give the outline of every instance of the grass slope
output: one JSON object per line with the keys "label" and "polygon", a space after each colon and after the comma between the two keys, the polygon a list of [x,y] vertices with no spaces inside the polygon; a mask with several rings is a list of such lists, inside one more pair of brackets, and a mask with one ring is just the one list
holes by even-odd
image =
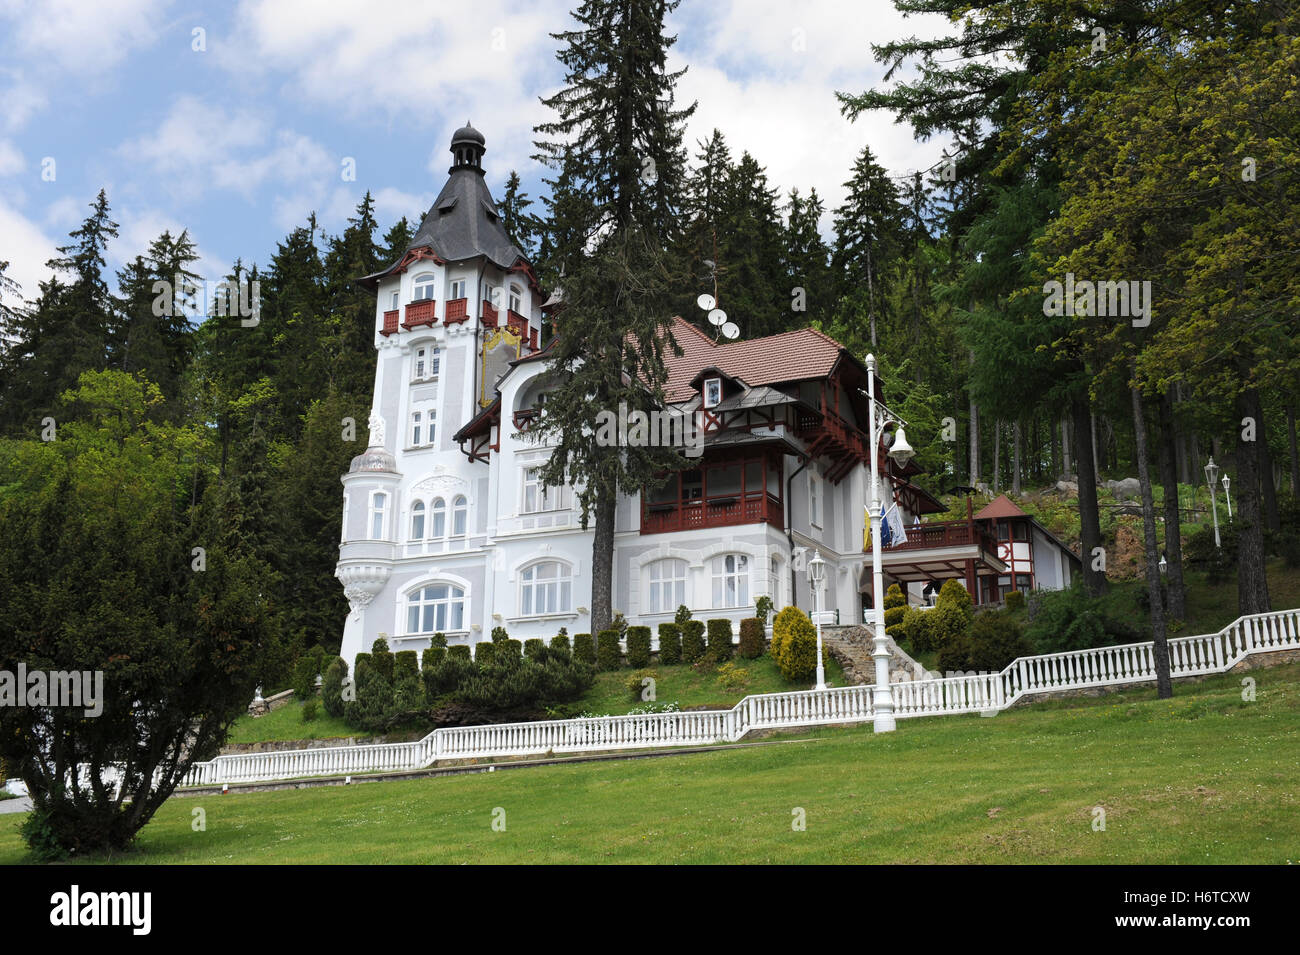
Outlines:
{"label": "grass slope", "polygon": [[[169,800],[139,837],[138,850],[112,861],[147,863],[456,863],[687,862],[1283,863],[1300,861],[1300,664],[1253,672],[1258,700],[1243,702],[1240,676],[1177,685],[1175,699],[1160,702],[1144,688],[1096,699],[1051,702],[983,718],[975,716],[902,721],[896,734],[876,735],[867,727],[821,731],[777,745],[720,752],[364,785]],[[0,864],[24,861],[18,818],[0,818]],[[191,831],[192,811],[206,811],[206,832]],[[791,831],[794,809],[806,811],[807,831]],[[1094,807],[1105,808],[1106,831],[1093,831]],[[506,831],[492,831],[493,810],[505,812]]]}

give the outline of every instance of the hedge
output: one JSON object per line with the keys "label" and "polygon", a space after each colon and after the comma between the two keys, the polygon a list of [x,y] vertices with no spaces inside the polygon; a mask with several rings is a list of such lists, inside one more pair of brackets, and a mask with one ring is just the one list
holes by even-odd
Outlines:
{"label": "hedge", "polygon": [[746,659],[754,659],[763,655],[765,643],[765,634],[764,625],[759,617],[742,619],[740,624],[739,643],[739,656]]}
{"label": "hedge", "polygon": [[544,641],[539,638],[530,638],[525,641],[523,651],[525,655],[530,659],[535,660],[544,655],[545,647]]}
{"label": "hedge", "polygon": [[579,633],[574,635],[573,642],[573,655],[575,660],[593,665],[596,663],[596,657],[595,646],[592,634],[588,633]]}
{"label": "hedge", "polygon": [[622,654],[619,644],[619,631],[615,629],[609,629],[599,632],[596,653],[597,658],[596,663],[599,670],[605,671],[619,669],[622,663]]}
{"label": "hedge", "polygon": [[649,666],[651,657],[651,632],[649,626],[630,626],[627,631],[626,639],[627,645],[627,660],[630,667],[641,669]]}
{"label": "hedge", "polygon": [[707,651],[709,659],[715,662],[721,663],[730,659],[733,651],[733,632],[730,619],[716,618],[707,621]]}
{"label": "hedge", "polygon": [[467,644],[452,645],[447,647],[447,656],[450,658],[455,658],[463,660],[471,660],[471,647]]}
{"label": "hedge", "polygon": [[569,637],[565,634],[559,634],[551,639],[550,646],[551,650],[561,650],[565,652],[571,652],[571,647]]}
{"label": "hedge", "polygon": [[339,657],[335,657],[328,665],[323,676],[322,699],[325,710],[328,714],[337,718],[343,716],[344,708],[344,701],[342,697],[343,687],[347,674],[348,669],[346,661]]}
{"label": "hedge", "polygon": [[422,651],[421,658],[421,670],[425,667],[436,666],[447,656],[447,648],[444,643],[442,646],[434,645]]}
{"label": "hedge", "polygon": [[493,663],[497,647],[495,642],[481,641],[474,645],[474,660],[481,668],[489,666]]}
{"label": "hedge", "polygon": [[705,640],[705,622],[696,620],[688,620],[681,625],[682,631],[682,662],[689,664],[693,664],[700,660],[704,655],[706,647]]}
{"label": "hedge", "polygon": [[678,624],[670,622],[659,623],[658,633],[659,637],[659,662],[664,665],[681,663],[682,658],[682,635],[681,628]]}

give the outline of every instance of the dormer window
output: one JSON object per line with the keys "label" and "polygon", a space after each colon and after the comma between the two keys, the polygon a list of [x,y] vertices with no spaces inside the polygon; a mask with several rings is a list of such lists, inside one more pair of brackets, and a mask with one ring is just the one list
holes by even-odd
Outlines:
{"label": "dormer window", "polygon": [[722,382],[720,378],[712,378],[704,380],[703,395],[703,408],[712,408],[718,405],[722,399]]}
{"label": "dormer window", "polygon": [[415,276],[413,280],[413,301],[419,301],[430,300],[434,298],[434,289],[435,277],[434,273],[428,272]]}
{"label": "dormer window", "polygon": [[450,285],[449,300],[458,300],[466,297],[466,282],[463,278],[451,281]]}

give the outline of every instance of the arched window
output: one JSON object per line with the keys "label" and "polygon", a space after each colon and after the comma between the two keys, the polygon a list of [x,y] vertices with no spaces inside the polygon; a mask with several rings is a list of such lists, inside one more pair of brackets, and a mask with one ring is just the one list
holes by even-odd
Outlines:
{"label": "arched window", "polygon": [[384,492],[374,492],[371,498],[371,539],[378,540],[384,540],[385,517],[387,496]]}
{"label": "arched window", "polygon": [[425,505],[423,501],[417,501],[412,505],[411,527],[409,539],[413,541],[418,541],[423,540],[424,536],[426,509]]}
{"label": "arched window", "polygon": [[435,498],[432,503],[431,510],[431,522],[429,535],[431,539],[446,537],[446,506],[443,498]]}
{"label": "arched window", "polygon": [[451,536],[456,537],[465,536],[467,531],[467,512],[468,508],[466,496],[458,495],[452,501],[452,525]]}
{"label": "arched window", "polygon": [[712,575],[712,605],[715,609],[741,607],[749,605],[749,557],[742,554],[727,554],[714,557],[711,563]]}
{"label": "arched window", "polygon": [[463,589],[446,583],[435,583],[419,588],[408,595],[407,634],[417,634],[464,630],[465,598]]}
{"label": "arched window", "polygon": [[426,272],[415,276],[413,280],[413,301],[420,301],[434,298],[435,276],[433,272]]}
{"label": "arched window", "polygon": [[568,612],[572,605],[572,572],[570,566],[558,561],[540,561],[526,567],[520,574],[520,614],[526,615]]}
{"label": "arched window", "polygon": [[664,613],[673,611],[680,606],[687,603],[686,594],[687,562],[679,559],[663,559],[650,564],[647,568],[648,585],[647,606],[647,613]]}

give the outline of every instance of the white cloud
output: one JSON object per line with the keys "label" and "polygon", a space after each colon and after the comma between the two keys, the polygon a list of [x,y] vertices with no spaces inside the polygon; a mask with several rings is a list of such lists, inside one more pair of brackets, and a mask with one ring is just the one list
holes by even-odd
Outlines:
{"label": "white cloud", "polygon": [[4,236],[4,246],[0,258],[10,262],[6,275],[21,285],[21,294],[24,299],[33,299],[39,292],[39,283],[50,276],[50,272],[44,263],[55,255],[56,241],[44,233],[42,229],[6,201],[4,197],[0,195],[0,236]]}
{"label": "white cloud", "polygon": [[116,66],[132,53],[155,42],[165,26],[162,18],[172,0],[97,0],[93,4],[75,0],[11,0],[0,13],[0,18],[12,20],[10,39],[18,54],[32,62],[55,67],[59,73],[98,74]]}
{"label": "white cloud", "polygon": [[14,176],[23,171],[26,165],[23,155],[14,144],[6,140],[0,140],[0,177]]}

